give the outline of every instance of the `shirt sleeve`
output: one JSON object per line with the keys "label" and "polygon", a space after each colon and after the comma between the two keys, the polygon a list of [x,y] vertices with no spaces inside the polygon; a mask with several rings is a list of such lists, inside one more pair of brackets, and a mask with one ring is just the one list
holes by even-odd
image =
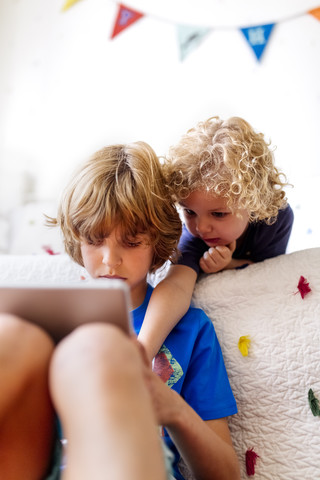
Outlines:
{"label": "shirt sleeve", "polygon": [[233,257],[236,258],[248,258],[254,262],[258,262],[270,258],[286,253],[288,243],[292,229],[294,217],[291,207],[288,205],[285,209],[280,210],[276,221],[273,225],[268,225],[264,222],[257,222],[259,223],[249,225],[248,234],[243,246],[235,251]]}
{"label": "shirt sleeve", "polygon": [[194,309],[194,313],[199,322],[199,332],[194,347],[192,355],[181,392],[181,394],[186,401],[200,416],[204,420],[208,420],[222,418],[237,413],[237,408],[235,399],[232,392],[219,343],[213,325],[211,321],[202,310]]}
{"label": "shirt sleeve", "polygon": [[275,223],[275,227],[274,244],[269,247],[269,258],[280,255],[286,253],[286,250],[293,226],[294,216],[293,211],[289,205],[284,209],[279,211],[278,217]]}
{"label": "shirt sleeve", "polygon": [[181,254],[178,260],[178,264],[188,266],[194,270],[199,274],[200,270],[199,262],[204,253],[209,247],[199,238],[194,237],[187,229],[184,225],[178,248]]}

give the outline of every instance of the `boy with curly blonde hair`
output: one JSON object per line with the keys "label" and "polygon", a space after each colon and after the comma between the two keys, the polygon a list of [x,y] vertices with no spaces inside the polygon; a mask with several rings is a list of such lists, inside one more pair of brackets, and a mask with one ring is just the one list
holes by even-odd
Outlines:
{"label": "boy with curly blonde hair", "polygon": [[[225,121],[216,116],[197,124],[184,135],[177,144],[171,147],[164,164],[164,171],[174,199],[178,205],[184,221],[183,231],[179,245],[181,255],[177,264],[171,265],[165,278],[156,288],[151,298],[143,328],[140,333],[140,339],[146,346],[151,359],[158,350],[160,340],[175,323],[189,306],[197,277],[200,272],[215,273],[227,269],[239,268],[285,253],[293,223],[293,212],[286,199],[284,188],[287,184],[285,175],[275,166],[273,153],[263,134],[255,131],[247,121],[238,117],[232,117]],[[170,291],[170,306],[167,300]]]}

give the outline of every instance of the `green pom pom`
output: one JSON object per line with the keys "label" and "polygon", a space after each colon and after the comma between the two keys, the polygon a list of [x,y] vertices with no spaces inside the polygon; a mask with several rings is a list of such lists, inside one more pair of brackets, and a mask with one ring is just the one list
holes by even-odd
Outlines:
{"label": "green pom pom", "polygon": [[319,401],[315,396],[313,390],[310,388],[308,392],[308,400],[310,408],[314,416],[320,416],[320,410]]}

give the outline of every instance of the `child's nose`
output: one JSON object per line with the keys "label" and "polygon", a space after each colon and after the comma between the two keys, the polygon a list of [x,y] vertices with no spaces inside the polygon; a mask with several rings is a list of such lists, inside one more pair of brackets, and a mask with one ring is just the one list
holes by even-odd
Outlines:
{"label": "child's nose", "polygon": [[104,246],[103,249],[102,254],[103,260],[102,258],[102,263],[109,267],[113,268],[119,266],[121,263],[121,257],[117,251],[117,249],[108,246]]}
{"label": "child's nose", "polygon": [[201,235],[208,233],[211,229],[210,223],[207,218],[199,217],[198,216],[196,228],[198,233]]}

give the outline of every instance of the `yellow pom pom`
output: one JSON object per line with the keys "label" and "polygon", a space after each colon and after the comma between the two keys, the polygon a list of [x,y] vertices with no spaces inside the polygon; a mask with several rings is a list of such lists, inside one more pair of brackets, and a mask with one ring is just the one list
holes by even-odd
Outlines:
{"label": "yellow pom pom", "polygon": [[240,351],[243,356],[248,356],[250,346],[251,342],[249,335],[245,335],[247,336],[241,336],[239,339],[238,343],[238,347]]}
{"label": "yellow pom pom", "polygon": [[66,11],[68,9],[80,0],[66,0],[62,8],[62,11]]}

